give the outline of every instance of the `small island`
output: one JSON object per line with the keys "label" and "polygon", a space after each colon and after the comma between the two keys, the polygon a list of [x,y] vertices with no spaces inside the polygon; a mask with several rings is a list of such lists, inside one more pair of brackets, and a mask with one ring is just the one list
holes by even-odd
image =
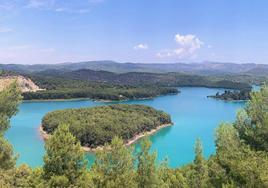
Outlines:
{"label": "small island", "polygon": [[49,137],[60,124],[69,124],[71,132],[81,143],[85,151],[94,151],[103,147],[106,143],[110,143],[113,138],[117,136],[123,139],[126,145],[130,145],[147,134],[148,135],[152,134],[162,128],[172,125],[170,116],[166,113],[144,105],[138,105],[116,104],[117,105],[101,106],[89,108],[73,109],[59,110],[48,113],[42,120],[42,124],[40,128],[42,134],[45,139]]}
{"label": "small island", "polygon": [[250,94],[251,90],[249,89],[245,89],[241,90],[236,90],[232,91],[230,90],[226,90],[222,93],[217,92],[216,95],[210,96],[208,96],[208,97],[221,100],[230,101],[245,101],[250,99]]}

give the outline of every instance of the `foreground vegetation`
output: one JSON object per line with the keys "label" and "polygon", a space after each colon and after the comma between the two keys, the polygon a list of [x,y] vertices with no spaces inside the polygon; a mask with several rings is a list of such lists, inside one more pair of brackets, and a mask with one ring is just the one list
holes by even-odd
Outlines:
{"label": "foreground vegetation", "polygon": [[268,111],[268,89],[265,85],[259,92],[255,92],[251,94],[251,99],[246,108],[240,111],[234,124],[223,123],[217,128],[215,141],[216,147],[216,153],[206,160],[203,156],[201,140],[197,140],[195,148],[195,157],[192,163],[180,168],[170,169],[165,161],[158,165],[156,162],[156,153],[149,152],[150,147],[150,143],[146,138],[142,143],[141,151],[134,155],[132,147],[126,147],[121,139],[117,137],[114,138],[110,146],[106,145],[109,149],[105,149],[97,153],[95,162],[90,170],[86,168],[86,161],[79,142],[69,131],[69,126],[62,124],[57,129],[45,145],[46,153],[44,157],[44,166],[36,169],[32,169],[25,165],[17,167],[15,165],[16,158],[13,153],[11,145],[5,139],[3,135],[9,126],[9,119],[17,112],[17,105],[21,98],[15,83],[6,90],[0,93],[0,123],[0,187],[76,187],[119,188],[129,187],[132,188],[151,188],[155,187],[172,188],[177,188],[191,187],[195,188],[216,187],[268,187]]}
{"label": "foreground vegetation", "polygon": [[102,146],[106,143],[111,143],[112,139],[116,136],[122,138],[126,142],[134,137],[139,134],[150,131],[157,128],[162,125],[171,124],[171,120],[169,115],[161,111],[156,110],[151,107],[142,105],[138,105],[116,104],[118,105],[103,106],[88,108],[75,109],[59,110],[49,113],[43,118],[42,123],[42,128],[46,133],[51,134],[55,131],[60,124],[66,124],[70,125],[70,130],[73,135],[80,141],[81,145],[91,148],[95,148],[99,146]]}

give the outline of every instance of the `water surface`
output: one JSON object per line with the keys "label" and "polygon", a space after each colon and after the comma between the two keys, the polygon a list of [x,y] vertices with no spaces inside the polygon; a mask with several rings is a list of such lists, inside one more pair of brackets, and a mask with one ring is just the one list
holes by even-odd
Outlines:
{"label": "water surface", "polygon": [[[196,139],[199,138],[202,140],[205,157],[207,157],[215,152],[214,139],[214,132],[219,123],[224,121],[231,122],[235,119],[236,111],[240,108],[244,106],[245,102],[228,102],[207,98],[208,95],[212,95],[219,91],[224,91],[220,89],[198,88],[178,88],[182,92],[177,95],[162,96],[154,99],[144,100],[136,100],[121,102],[112,102],[110,103],[96,102],[89,100],[59,101],[27,102],[22,103],[19,108],[19,112],[11,121],[11,127],[7,133],[6,136],[13,145],[15,152],[19,153],[18,164],[25,163],[33,167],[41,166],[43,164],[44,146],[44,142],[40,136],[38,129],[42,118],[46,113],[54,110],[70,108],[90,107],[95,106],[119,103],[136,104],[143,104],[148,105],[160,110],[163,110],[171,115],[174,126],[165,128],[150,137],[152,144],[152,150],[157,150],[159,161],[168,158],[171,167],[175,167],[183,165],[192,161],[194,157],[194,144]],[[94,154],[88,154],[87,157],[91,163],[94,158]],[[136,147],[139,147],[137,142]]]}

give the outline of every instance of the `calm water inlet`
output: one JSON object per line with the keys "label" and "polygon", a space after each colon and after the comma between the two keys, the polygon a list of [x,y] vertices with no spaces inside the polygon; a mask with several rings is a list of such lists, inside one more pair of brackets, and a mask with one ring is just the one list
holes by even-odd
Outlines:
{"label": "calm water inlet", "polygon": [[[182,92],[177,95],[163,96],[148,100],[136,100],[121,102],[129,104],[142,104],[151,106],[157,109],[162,110],[170,114],[173,122],[174,126],[163,129],[150,137],[152,144],[152,150],[157,150],[159,161],[168,158],[171,167],[176,167],[191,162],[194,157],[194,144],[196,139],[199,138],[202,140],[205,157],[207,157],[215,152],[214,139],[214,132],[219,123],[225,121],[230,122],[234,121],[237,110],[246,104],[243,102],[228,102],[207,98],[208,95],[212,95],[219,91],[224,91],[220,89],[198,88],[178,88]],[[46,113],[54,110],[70,108],[91,107],[101,105],[115,104],[120,102],[102,103],[104,102],[96,102],[89,100],[78,100],[74,101],[55,101],[33,102],[25,102],[20,105],[19,112],[11,121],[11,126],[6,135],[7,138],[13,146],[15,151],[19,156],[17,163],[20,164],[25,163],[33,167],[41,166],[43,163],[43,156],[45,152],[44,147],[44,142],[38,131],[42,118]],[[94,154],[88,154],[87,157],[91,163],[94,158]]]}

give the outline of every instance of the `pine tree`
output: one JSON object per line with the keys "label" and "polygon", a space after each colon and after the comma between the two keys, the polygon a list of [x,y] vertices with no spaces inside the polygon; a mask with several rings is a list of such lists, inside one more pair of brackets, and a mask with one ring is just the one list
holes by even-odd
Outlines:
{"label": "pine tree", "polygon": [[11,84],[6,88],[6,89],[0,92],[0,136],[4,134],[5,132],[9,127],[10,126],[9,123],[10,118],[17,113],[18,109],[18,105],[22,99],[20,90],[16,82],[15,82]]}
{"label": "pine tree", "polygon": [[84,158],[84,154],[81,148],[80,144],[76,139],[69,131],[69,127],[66,125],[60,125],[58,128],[45,144],[46,154],[44,158],[43,175],[44,180],[48,180],[50,185],[56,186],[57,185],[72,185],[76,184],[79,179],[86,173],[86,163]]}
{"label": "pine tree", "polygon": [[0,169],[6,169],[4,170],[10,169],[14,167],[16,162],[16,156],[14,156],[13,149],[12,147],[4,137],[4,134],[10,126],[9,122],[11,117],[16,114],[18,105],[21,99],[21,97],[19,89],[16,83],[17,82],[14,82],[7,88],[1,92],[0,93]]}
{"label": "pine tree", "polygon": [[237,122],[236,120],[235,126],[239,133],[240,138],[242,139],[254,149],[268,152],[268,141],[267,137],[268,133],[268,86],[264,85],[259,92],[253,92],[251,95],[251,99],[248,103],[246,109],[238,113],[237,118]]}
{"label": "pine tree", "polygon": [[137,187],[135,180],[135,176],[134,161],[131,148],[127,148],[124,144],[122,140],[117,137],[115,137],[112,141],[110,146],[106,145],[103,151],[99,151],[96,156],[96,160],[92,168],[93,181],[96,187],[101,188],[124,188],[126,187],[133,188]]}
{"label": "pine tree", "polygon": [[206,161],[203,156],[203,153],[201,141],[198,138],[195,145],[195,158],[193,163],[191,167],[191,169],[189,169],[189,183],[190,187],[197,188],[201,188],[208,187],[208,170],[207,166]]}
{"label": "pine tree", "polygon": [[138,187],[141,188],[148,188],[159,187],[160,181],[159,177],[158,176],[156,164],[156,152],[153,152],[151,155],[149,152],[151,145],[150,139],[146,138],[141,142],[141,150],[138,155],[138,162],[137,177]]}

